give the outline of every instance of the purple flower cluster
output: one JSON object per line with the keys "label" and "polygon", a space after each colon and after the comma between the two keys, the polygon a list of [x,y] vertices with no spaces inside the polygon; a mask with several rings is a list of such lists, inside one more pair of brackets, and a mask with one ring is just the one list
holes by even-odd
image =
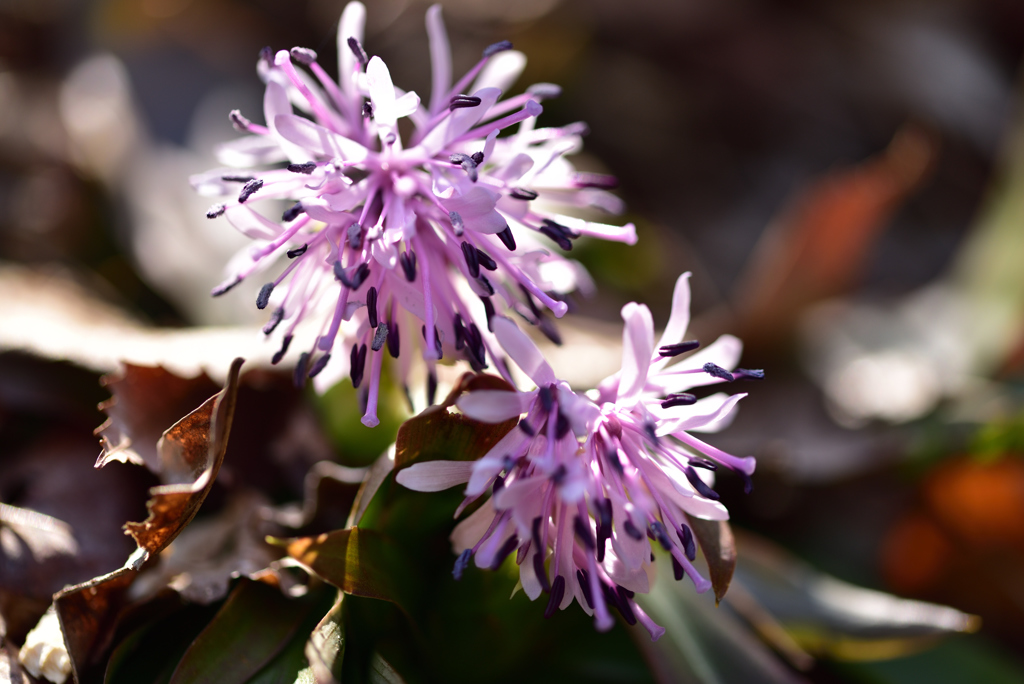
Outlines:
{"label": "purple flower cluster", "polygon": [[[338,29],[339,81],[331,80],[312,50],[303,48],[261,53],[258,69],[266,84],[263,126],[234,111],[230,120],[245,136],[219,149],[220,161],[229,166],[192,177],[193,185],[202,193],[229,198],[209,209],[208,218],[221,217],[255,241],[229,264],[230,276],[212,292],[220,296],[242,280],[267,269],[277,274],[262,287],[256,305],[271,312],[264,333],[282,333],[275,363],[283,358],[297,336],[304,339],[295,370],[298,383],[326,371],[333,380],[348,374],[354,386],[366,385],[364,425],[374,426],[383,355],[408,356],[418,346],[432,380],[436,361],[445,356],[462,358],[479,371],[493,361],[496,342],[490,329],[497,314],[512,310],[554,335],[543,309],[560,318],[568,309],[561,296],[589,281],[581,266],[561,255],[582,235],[633,243],[637,237],[632,223],[621,227],[586,221],[560,212],[587,207],[617,213],[621,202],[606,190],[615,184],[611,177],[576,172],[564,156],[580,149],[584,125],[537,129],[542,100],[559,95],[559,87],[541,83],[512,98],[500,99],[524,66],[525,58],[506,41],[487,47],[478,63],[453,84],[449,44],[438,5],[427,11],[433,79],[429,103],[396,87],[383,60],[369,56],[362,45],[365,7],[354,1],[345,8]],[[403,142],[398,123],[407,117],[413,134]],[[408,372],[408,361],[399,364],[399,374]]]}
{"label": "purple flower cluster", "polygon": [[[464,508],[489,492],[489,498],[456,527],[451,539],[459,556],[454,573],[459,578],[472,558],[478,567],[496,569],[514,551],[523,590],[532,599],[548,593],[547,617],[576,600],[602,631],[613,626],[611,611],[616,609],[629,624],[642,623],[655,640],[663,632],[634,601],[634,594],[649,592],[654,543],[669,553],[676,580],[688,575],[700,593],[711,587],[692,564],[697,549],[687,516],[713,520],[729,518],[712,487],[714,470],[725,466],[748,480],[755,467],[754,457],[737,458],[690,434],[715,431],[727,425],[742,394],[714,393],[699,399],[689,389],[763,375],[760,371],[735,369],[741,350],[740,340],[726,334],[704,349],[684,338],[689,321],[689,273],[677,280],[670,320],[657,346],[649,308],[632,302],[623,308],[623,369],[583,396],[558,379],[533,342],[508,319],[496,316],[492,322],[498,343],[536,387],[530,391],[477,390],[461,397],[456,404],[465,415],[492,424],[520,416],[519,424],[481,459],[470,463],[438,461],[415,464],[397,473],[397,481],[412,489],[433,492],[466,482]],[[676,357],[695,352],[678,362]]]}

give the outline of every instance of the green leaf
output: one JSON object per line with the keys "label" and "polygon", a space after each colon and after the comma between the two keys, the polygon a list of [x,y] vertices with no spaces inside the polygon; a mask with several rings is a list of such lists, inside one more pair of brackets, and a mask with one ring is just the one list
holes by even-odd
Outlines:
{"label": "green leaf", "polygon": [[723,599],[730,585],[736,565],[737,556],[735,542],[731,529],[727,521],[712,521],[686,516],[707,562],[710,578],[717,603]]}
{"label": "green leaf", "polygon": [[372,530],[350,528],[322,534],[315,537],[306,537],[288,541],[286,547],[287,554],[297,560],[321,578],[347,593],[392,602],[404,611],[408,612],[409,599],[394,580],[396,574],[405,571],[410,566],[402,560],[400,549],[383,535]]}
{"label": "green leaf", "polygon": [[172,677],[171,684],[244,684],[284,649],[309,613],[313,605],[309,600],[303,601],[286,598],[278,588],[243,578],[231,593],[218,613],[187,650]]}

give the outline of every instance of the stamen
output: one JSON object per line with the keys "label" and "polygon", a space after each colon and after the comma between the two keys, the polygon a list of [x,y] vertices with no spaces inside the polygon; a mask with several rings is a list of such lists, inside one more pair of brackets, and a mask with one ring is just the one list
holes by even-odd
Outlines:
{"label": "stamen", "polygon": [[301,201],[294,204],[283,212],[282,217],[282,222],[291,222],[301,214],[306,213]]}
{"label": "stamen", "polygon": [[397,359],[399,357],[400,347],[399,330],[397,324],[390,322],[387,325],[387,344],[389,353],[392,357]]}
{"label": "stamen", "polygon": [[490,566],[490,570],[495,571],[500,567],[508,556],[518,545],[519,541],[517,535],[513,534],[502,546],[494,557]]}
{"label": "stamen", "polygon": [[374,110],[372,102],[368,101],[364,101],[362,105],[361,113],[362,117],[367,119],[373,117]]}
{"label": "stamen", "polygon": [[685,575],[685,571],[683,567],[675,557],[676,556],[670,556],[673,570],[674,579],[678,581],[682,580]]}
{"label": "stamen", "polygon": [[351,290],[358,290],[370,273],[370,269],[367,263],[360,263],[355,269],[350,279],[346,274],[345,270],[341,265],[340,261],[336,261],[333,268],[335,277]]}
{"label": "stamen", "polygon": [[746,369],[738,368],[733,371],[733,376],[737,378],[748,379],[764,379],[765,375],[763,369]]}
{"label": "stamen", "polygon": [[594,501],[598,514],[597,537],[597,562],[603,562],[606,548],[606,542],[612,537],[612,503],[608,497]]}
{"label": "stamen", "polygon": [[271,68],[274,64],[274,53],[273,49],[269,46],[264,46],[260,51],[258,57],[259,61],[267,62]]}
{"label": "stamen", "polygon": [[593,552],[596,548],[595,540],[591,529],[588,523],[584,521],[581,517],[577,516],[574,519],[574,531],[577,537],[587,550]]}
{"label": "stamen", "polygon": [[538,395],[545,412],[550,414],[554,406],[554,398],[551,386],[547,385],[539,388]]}
{"label": "stamen", "polygon": [[562,346],[562,339],[555,324],[548,319],[543,317],[540,317],[537,322],[538,328],[544,336],[557,346]]}
{"label": "stamen", "polygon": [[564,596],[565,586],[565,580],[562,575],[558,575],[555,579],[552,586],[549,601],[543,616],[547,619],[551,618],[559,607]]}
{"label": "stamen", "polygon": [[483,288],[487,293],[487,297],[493,296],[495,292],[494,288],[486,277],[481,275],[475,279]]}
{"label": "stamen", "polygon": [[267,324],[263,327],[262,331],[267,335],[270,335],[282,321],[284,317],[285,311],[283,307],[279,307],[273,311],[270,319]]}
{"label": "stamen", "polygon": [[659,355],[663,357],[673,357],[696,349],[700,346],[700,342],[696,340],[691,340],[673,344],[661,346],[659,349]]}
{"label": "stamen", "polygon": [[680,528],[681,538],[683,545],[683,550],[685,555],[690,561],[694,561],[696,557],[696,547],[693,534],[688,525],[682,524]]}
{"label": "stamen", "polygon": [[567,476],[568,472],[566,467],[564,464],[560,464],[551,477],[552,482],[557,486],[561,486],[564,482]]}
{"label": "stamen", "polygon": [[311,367],[308,373],[308,378],[313,378],[321,372],[330,360],[331,355],[327,353],[318,358]]}
{"label": "stamen", "polygon": [[449,211],[449,218],[456,236],[461,237],[464,232],[464,222],[458,211]]}
{"label": "stamen", "polygon": [[510,251],[516,251],[516,243],[510,227],[506,225],[505,229],[496,234],[499,239],[506,247]]}
{"label": "stamen", "polygon": [[[544,565],[545,550],[540,547],[539,543],[534,543],[537,549],[533,559],[534,570],[544,592],[549,592],[551,589],[551,585],[547,576],[547,572]],[[539,521],[538,517],[536,520]]]}
{"label": "stamen", "polygon": [[263,187],[264,181],[261,179],[252,179],[245,183],[242,190],[239,195],[238,200],[240,204],[245,202],[256,192]]}
{"label": "stamen", "polygon": [[475,323],[471,323],[467,330],[470,339],[466,340],[469,342],[471,351],[477,362],[482,368],[486,368],[485,348],[483,344],[482,336],[479,329]]}
{"label": "stamen", "polygon": [[242,282],[242,277],[237,277],[232,281],[219,285],[211,290],[211,296],[218,297],[226,293]]}
{"label": "stamen", "polygon": [[363,378],[367,352],[367,348],[365,344],[362,345],[354,344],[350,356],[350,377],[354,388],[358,388]]}
{"label": "stamen", "polygon": [[292,335],[286,335],[283,339],[282,346],[273,356],[271,361],[272,365],[277,365],[282,359],[287,352],[293,337]]}
{"label": "stamen", "polygon": [[458,94],[451,97],[449,106],[450,112],[460,108],[469,108],[479,106],[482,101],[479,97],[462,94]]}
{"label": "stamen", "polygon": [[255,177],[250,175],[234,174],[226,174],[221,176],[221,180],[227,182],[237,182],[246,183],[250,181],[254,180]]}
{"label": "stamen", "polygon": [[566,251],[571,251],[573,246],[571,241],[560,225],[545,219],[545,223],[537,230],[546,236],[554,242],[561,248]]}
{"label": "stamen", "polygon": [[483,52],[483,57],[488,58],[500,52],[509,50],[513,48],[513,44],[509,40],[505,40],[489,45]]}
{"label": "stamen", "polygon": [[734,381],[734,376],[729,372],[720,366],[711,362],[707,362],[702,368],[704,372],[710,375],[724,380],[730,382]]}
{"label": "stamen", "polygon": [[388,338],[388,327],[386,323],[381,322],[379,326],[376,327],[376,331],[371,345],[371,349],[376,352],[381,350]]}
{"label": "stamen", "polygon": [[222,204],[214,204],[207,210],[206,215],[207,219],[212,219],[216,218],[220,216],[224,213],[226,209],[226,205]]}
{"label": "stamen", "polygon": [[399,258],[400,263],[408,282],[413,282],[416,278],[416,257],[415,252],[407,251],[401,254]]}
{"label": "stamen", "polygon": [[370,327],[374,328],[378,328],[378,316],[377,305],[378,293],[376,287],[371,286],[368,290],[366,296],[366,303],[368,319]]}
{"label": "stamen", "polygon": [[519,422],[518,426],[520,430],[521,430],[529,436],[532,437],[536,436],[536,431],[532,425],[524,418]]}
{"label": "stamen", "polygon": [[698,398],[695,395],[687,393],[675,393],[667,396],[666,400],[661,403],[661,407],[666,409],[681,406],[687,406],[695,404]]}
{"label": "stamen", "polygon": [[627,518],[623,525],[623,529],[628,536],[638,541],[643,539],[644,535],[633,523],[631,519]]}
{"label": "stamen", "polygon": [[717,471],[717,465],[710,461],[704,459],[693,457],[688,461],[691,466],[698,467],[713,471]]}
{"label": "stamen", "polygon": [[295,386],[300,388],[305,385],[308,363],[310,355],[308,352],[301,352],[298,362],[294,371],[293,380]]}
{"label": "stamen", "polygon": [[369,61],[369,57],[358,39],[353,36],[347,39],[347,43],[350,49],[353,53],[364,69],[367,65]]}
{"label": "stamen", "polygon": [[457,581],[461,580],[464,572],[469,565],[470,559],[472,554],[471,549],[466,549],[460,554],[455,563],[453,569],[452,574],[455,580]]}
{"label": "stamen", "polygon": [[293,259],[302,255],[307,251],[309,245],[306,243],[300,247],[287,251],[286,254],[289,259]]}
{"label": "stamen", "polygon": [[312,173],[317,167],[316,162],[311,161],[303,163],[295,164],[290,164],[286,167],[289,172],[298,173],[308,175]]}
{"label": "stamen", "polygon": [[618,606],[623,617],[630,626],[634,626],[637,621],[632,609],[630,601],[632,597],[632,593],[627,590],[620,585],[616,585],[616,589],[619,596],[619,601]]}
{"label": "stamen", "polygon": [[265,309],[268,304],[271,295],[274,289],[274,282],[268,282],[261,287],[256,300],[257,308],[261,310]]}
{"label": "stamen", "polygon": [[486,253],[481,250],[477,249],[476,254],[480,267],[490,271],[497,271],[497,263]]}
{"label": "stamen", "polygon": [[348,228],[346,232],[346,238],[351,249],[356,250],[360,249],[362,238],[362,226],[358,223],[353,223]]}
{"label": "stamen", "polygon": [[515,199],[528,201],[536,199],[539,196],[537,192],[532,190],[516,187],[511,191],[510,196]]}
{"label": "stamen", "polygon": [[567,435],[570,429],[570,424],[564,413],[559,409],[556,420],[556,439],[562,439]]}
{"label": "stamen", "polygon": [[687,479],[697,492],[708,499],[715,500],[719,500],[719,495],[704,482],[690,466],[683,469]]}
{"label": "stamen", "polygon": [[470,157],[474,163],[478,166],[483,163],[484,159],[484,154],[481,150],[473,153]]}
{"label": "stamen", "polygon": [[249,132],[249,127],[251,126],[251,122],[241,114],[240,110],[236,109],[229,112],[229,119],[236,131],[244,133]]}
{"label": "stamen", "polygon": [[431,406],[435,404],[437,388],[437,376],[433,371],[429,371],[427,379],[427,385],[426,389],[427,393],[427,403]]}
{"label": "stamen", "polygon": [[577,568],[577,579],[588,608],[593,609],[593,601],[589,581],[589,573],[585,570],[581,568]]}
{"label": "stamen", "polygon": [[653,521],[650,525],[650,529],[654,537],[662,546],[666,551],[670,551],[673,546],[665,528],[664,524],[659,521]]}
{"label": "stamen", "polygon": [[306,66],[308,66],[317,60],[317,53],[311,49],[297,46],[290,49],[289,53],[292,60]]}
{"label": "stamen", "polygon": [[480,274],[480,266],[477,255],[477,251],[468,241],[462,241],[461,247],[467,267],[471,276],[474,278],[478,278]]}
{"label": "stamen", "polygon": [[489,297],[480,297],[485,310],[485,314],[489,331],[493,332],[492,320],[495,314],[495,309]]}

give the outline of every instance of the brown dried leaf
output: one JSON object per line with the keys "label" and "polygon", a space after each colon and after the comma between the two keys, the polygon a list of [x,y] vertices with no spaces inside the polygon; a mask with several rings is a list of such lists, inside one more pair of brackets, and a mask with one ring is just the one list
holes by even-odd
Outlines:
{"label": "brown dried leaf", "polygon": [[225,453],[236,404],[239,372],[243,359],[236,359],[231,367],[225,388],[167,430],[158,445],[157,450],[165,480],[174,483],[151,488],[152,497],[146,505],[151,515],[142,523],[126,523],[125,528],[139,546],[122,568],[79,585],[67,587],[53,596],[76,679],[81,682],[81,675],[109,646],[126,594],[143,563],[168,545],[194,517],[215,480]]}
{"label": "brown dried leaf", "polygon": [[101,381],[111,392],[113,397],[99,406],[109,415],[108,420],[95,431],[101,438],[103,450],[94,467],[100,468],[112,461],[128,462],[145,466],[158,475],[162,469],[156,445],[165,429],[217,391],[217,387],[205,374],[192,378],[179,377],[163,368],[125,364],[121,372],[103,377]]}
{"label": "brown dried leaf", "polygon": [[225,389],[208,400],[165,432],[157,447],[164,480],[175,483],[155,487],[150,490],[152,497],[146,506],[151,515],[142,523],[126,523],[126,530],[146,553],[136,566],[167,546],[194,517],[216,478],[225,454],[237,397],[239,370],[243,361],[237,358],[232,365]]}

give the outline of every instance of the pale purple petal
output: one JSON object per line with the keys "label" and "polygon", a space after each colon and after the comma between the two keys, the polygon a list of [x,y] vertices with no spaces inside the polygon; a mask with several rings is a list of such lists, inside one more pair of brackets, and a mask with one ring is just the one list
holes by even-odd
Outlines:
{"label": "pale purple petal", "polygon": [[494,209],[500,194],[479,184],[475,184],[462,194],[460,194],[441,201],[448,212],[455,211],[462,217],[465,227],[474,231],[487,234],[497,234],[507,227],[506,220]]}
{"label": "pale purple petal", "polygon": [[299,157],[302,161],[308,161],[311,157],[336,158],[349,162],[357,162],[367,158],[368,151],[364,146],[350,139],[340,135],[303,117],[289,113],[275,117],[274,123],[275,128],[284,141],[304,151]]}
{"label": "pale purple petal", "polygon": [[525,67],[527,60],[524,53],[514,50],[507,50],[492,57],[485,66],[474,83],[472,90],[476,91],[485,88],[496,88],[503,92],[508,91],[518,78]]}
{"label": "pale purple petal", "polygon": [[414,464],[399,471],[395,480],[400,484],[415,491],[432,492],[441,491],[468,481],[473,470],[474,462],[470,461],[432,461]]}
{"label": "pale purple petal", "polygon": [[631,302],[623,307],[622,314],[625,323],[623,333],[623,356],[622,371],[618,388],[617,403],[624,407],[632,406],[639,397],[646,383],[653,349],[653,321],[649,309],[644,305]]}
{"label": "pale purple petal", "polygon": [[509,319],[496,315],[492,320],[495,335],[504,350],[522,371],[539,387],[551,384],[556,380],[553,370],[530,338],[524,333]]}
{"label": "pale purple petal", "polygon": [[230,224],[248,237],[258,239],[272,239],[281,233],[281,226],[264,217],[250,207],[243,205],[233,205],[226,208],[224,215]]}
{"label": "pale purple petal", "polygon": [[438,3],[428,9],[426,15],[426,28],[428,35],[431,60],[432,83],[430,105],[431,114],[441,111],[448,104],[445,99],[451,86],[452,72],[450,45],[442,15],[442,8]]}
{"label": "pale purple petal", "polygon": [[354,54],[349,47],[348,38],[353,37],[362,43],[364,36],[366,13],[365,6],[361,2],[353,1],[347,4],[341,16],[339,23],[337,35],[337,48],[339,64],[339,81],[343,92],[351,98],[357,96],[357,91],[353,75],[359,68]]}
{"label": "pale purple petal", "polygon": [[529,438],[522,430],[514,429],[506,434],[487,454],[476,462],[466,489],[466,496],[471,497],[477,496],[483,492],[492,480],[504,467],[504,461],[507,456],[518,453]]}
{"label": "pale purple petal", "polygon": [[691,297],[689,282],[691,272],[685,272],[677,279],[673,294],[671,314],[669,320],[658,344],[659,347],[678,343],[682,341],[689,325]]}
{"label": "pale purple petal", "polygon": [[264,114],[267,126],[277,137],[282,150],[288,159],[295,163],[301,163],[309,160],[310,154],[305,148],[281,136],[276,127],[276,121],[279,117],[292,114],[292,106],[285,87],[272,79],[266,85],[264,96]]}
{"label": "pale purple petal", "polygon": [[528,409],[533,397],[529,394],[512,391],[498,390],[477,390],[462,396],[457,400],[456,405],[465,415],[475,420],[487,423],[499,423],[514,417],[518,417]]}
{"label": "pale purple petal", "polygon": [[708,432],[715,432],[728,426],[735,416],[735,407],[740,400],[748,395],[744,393],[730,395],[723,393],[717,393],[700,400],[691,406],[663,409],[657,405],[650,406],[651,413],[659,418],[657,432],[659,436],[671,434],[681,430]]}
{"label": "pale purple petal", "polygon": [[450,535],[453,551],[456,555],[460,554],[465,550],[473,547],[481,538],[493,520],[495,512],[491,499],[487,499],[480,507],[457,525]]}

